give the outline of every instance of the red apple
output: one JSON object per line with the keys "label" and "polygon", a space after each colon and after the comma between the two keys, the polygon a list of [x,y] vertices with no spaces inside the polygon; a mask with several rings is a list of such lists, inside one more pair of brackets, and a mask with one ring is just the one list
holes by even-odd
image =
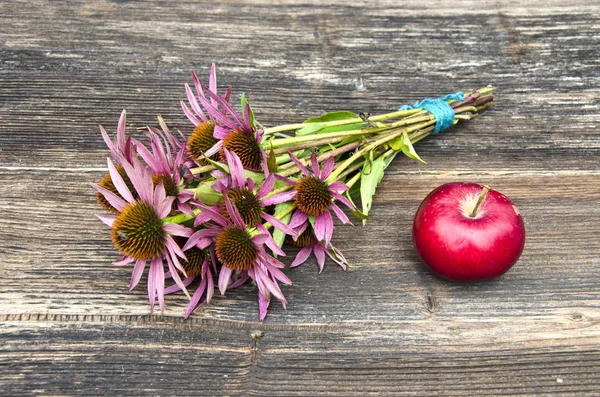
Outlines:
{"label": "red apple", "polygon": [[416,214],[413,225],[413,242],[422,261],[435,273],[444,278],[455,281],[474,281],[491,279],[502,275],[516,263],[524,248],[525,236],[524,223],[517,207],[504,195],[481,185],[470,183],[450,183],[441,186],[430,193],[422,202]]}

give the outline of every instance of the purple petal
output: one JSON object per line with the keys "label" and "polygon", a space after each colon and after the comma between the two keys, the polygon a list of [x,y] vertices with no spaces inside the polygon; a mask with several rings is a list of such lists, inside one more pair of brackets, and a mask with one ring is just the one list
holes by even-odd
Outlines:
{"label": "purple petal", "polygon": [[259,310],[259,320],[263,322],[266,317],[270,303],[270,299],[266,299],[261,295],[263,294],[258,294]]}
{"label": "purple petal", "polygon": [[260,199],[267,195],[267,194],[273,190],[274,185],[275,181],[275,177],[274,174],[268,174],[270,175],[266,178],[261,187],[257,193],[256,198]]}
{"label": "purple petal", "polygon": [[124,266],[129,264],[135,261],[135,259],[134,259],[129,256],[123,256],[121,259],[116,261],[112,262],[113,265],[120,266]]}
{"label": "purple petal", "polygon": [[263,234],[268,236],[268,237],[265,242],[265,243],[272,251],[278,255],[282,256],[286,256],[286,254],[277,245],[274,241],[271,235],[268,231],[261,223],[257,224],[257,229]]}
{"label": "purple petal", "polygon": [[214,294],[214,284],[212,274],[210,269],[208,265],[208,260],[207,262],[206,258],[203,264],[203,273],[207,281],[206,302],[206,303],[210,303],[211,299]]}
{"label": "purple petal", "polygon": [[154,307],[156,299],[156,274],[155,267],[157,267],[156,259],[151,261],[150,268],[148,275],[148,293],[150,304],[150,314],[152,314]]}
{"label": "purple petal", "polygon": [[227,266],[223,265],[220,272],[218,282],[219,291],[221,292],[221,295],[224,295],[229,283],[233,270]]}
{"label": "purple petal", "polygon": [[204,153],[204,156],[209,158],[210,157],[211,157],[220,151],[223,147],[223,141],[221,140],[216,143],[216,144]]}
{"label": "purple petal", "polygon": [[[173,203],[176,199],[176,197],[174,196],[169,196],[164,199],[157,207],[159,217],[162,219],[168,216],[172,209]],[[162,189],[163,191],[164,189],[164,185]],[[159,185],[163,183],[161,181],[161,183]]]}
{"label": "purple petal", "polygon": [[242,285],[249,279],[249,275],[247,274],[248,273],[244,274],[230,285],[229,285],[228,289],[233,289],[238,287]]}
{"label": "purple petal", "polygon": [[[209,78],[209,90],[214,93],[217,94],[217,82],[215,65],[214,62],[211,66],[211,68]],[[213,100],[210,101],[214,105],[217,103]]]}
{"label": "purple petal", "polygon": [[281,301],[285,309],[287,302],[277,283],[273,281],[265,271],[259,266],[254,266],[255,281],[260,282],[266,287],[268,291]]}
{"label": "purple petal", "polygon": [[335,191],[346,191],[349,189],[347,185],[344,183],[340,181],[336,181],[330,184],[329,185],[329,189]]}
{"label": "purple petal", "polygon": [[181,107],[184,113],[189,120],[196,126],[200,125],[202,123],[201,122],[189,109],[183,101],[180,101]]}
{"label": "purple petal", "polygon": [[110,176],[113,183],[119,193],[127,202],[132,203],[135,201],[131,193],[120,175],[112,162],[108,157],[107,159],[107,163],[109,171]]}
{"label": "purple petal", "polygon": [[[206,116],[200,107],[197,101],[188,84],[186,83],[185,82],[185,87],[186,95],[188,99],[188,101],[193,110],[196,114],[203,121],[207,121],[207,117]],[[196,125],[200,124],[200,122],[197,124]]]}
{"label": "purple petal", "polygon": [[209,219],[214,221],[220,225],[224,227],[231,225],[231,222],[226,218],[222,215],[215,211],[209,207],[202,205],[198,205],[198,206],[202,211],[200,215],[199,216],[205,215],[203,216],[205,216]]}
{"label": "purple petal", "polygon": [[265,213],[264,213],[260,216],[272,225],[283,232],[291,236],[297,236],[297,235],[296,231],[273,216]]}
{"label": "purple petal", "polygon": [[95,216],[99,218],[102,222],[106,224],[107,226],[112,227],[113,224],[116,217],[115,215],[107,215],[95,214]]}
{"label": "purple petal", "polygon": [[192,247],[196,246],[199,240],[203,238],[215,236],[219,234],[220,230],[215,228],[211,229],[206,228],[198,231],[192,234],[182,249],[185,251]]}
{"label": "purple petal", "polygon": [[[184,318],[187,319],[196,309],[206,287],[206,279],[202,279],[191,300],[188,306],[184,315]],[[202,308],[203,305],[198,306]]]}
{"label": "purple petal", "polygon": [[110,191],[96,184],[92,184],[92,187],[102,194],[106,199],[109,203],[112,206],[120,212],[129,204],[121,198]]}
{"label": "purple petal", "polygon": [[233,182],[232,187],[238,188],[244,186],[244,171],[242,163],[237,154],[226,149],[223,149],[229,168],[229,171]]}
{"label": "purple petal", "polygon": [[[187,260],[186,256],[185,255],[179,246],[170,235],[166,235],[165,238],[165,242],[167,249],[172,255],[173,258],[176,255],[181,258],[185,260]],[[174,261],[176,260],[175,258]]]}
{"label": "purple petal", "polygon": [[325,262],[325,257],[324,244],[320,243],[316,243],[313,249],[319,270],[319,274],[323,271]]}
{"label": "purple petal", "polygon": [[[179,291],[182,289],[176,284],[165,288],[165,295],[171,294]],[[183,280],[183,284],[186,288],[187,287],[197,278],[194,276],[189,276]],[[165,277],[167,276],[166,274]]]}
{"label": "purple petal", "polygon": [[325,224],[325,243],[328,245],[332,237],[334,228],[333,221],[331,214],[328,210],[318,216],[317,217],[321,216]]}
{"label": "purple petal", "polygon": [[355,210],[355,208],[352,204],[347,198],[340,194],[335,192],[332,192],[332,196],[337,200],[338,200],[344,204],[349,208],[352,210]]}
{"label": "purple petal", "polygon": [[213,135],[214,138],[222,140],[226,139],[229,134],[230,134],[231,130],[232,129],[225,128],[218,125],[215,125]]}
{"label": "purple petal", "polygon": [[312,252],[312,246],[306,246],[308,247],[303,247],[298,253],[295,258],[290,267],[291,268],[298,266],[304,263],[309,257]]}
{"label": "purple petal", "polygon": [[351,223],[347,216],[345,214],[335,203],[331,203],[331,207],[338,218],[345,224]]}
{"label": "purple petal", "polygon": [[290,228],[294,228],[294,229],[303,224],[308,220],[308,215],[302,211],[300,210],[296,210],[293,214],[288,225]]}
{"label": "purple petal", "polygon": [[[207,90],[207,95],[211,98],[211,102],[213,100],[215,101],[233,117],[239,126],[244,126],[244,121],[237,112],[233,109],[229,103],[215,93],[208,91]],[[235,125],[232,128],[236,129]]]}
{"label": "purple petal", "polygon": [[164,273],[164,269],[161,258],[156,259],[157,265],[154,269],[156,273],[154,281],[155,281],[155,286],[160,308],[162,313],[164,310],[164,284],[165,280]]}
{"label": "purple petal", "polygon": [[255,244],[256,245],[262,245],[268,240],[270,236],[266,234],[258,234],[254,236],[253,235],[252,240]]}
{"label": "purple petal", "polygon": [[223,196],[227,210],[227,211],[234,224],[239,228],[245,230],[246,227],[244,222],[239,212],[235,206],[234,206],[226,195]]}
{"label": "purple petal", "polygon": [[188,298],[188,299],[192,299],[191,298],[187,290],[178,273],[169,257],[167,255],[167,259],[168,267],[170,271],[172,277],[175,283],[185,294]]}
{"label": "purple petal", "polygon": [[189,228],[182,225],[176,224],[165,224],[163,227],[164,230],[173,235],[178,236],[185,237],[189,237],[193,234],[193,230]]}
{"label": "purple petal", "polygon": [[302,172],[305,176],[310,176],[310,175],[307,169],[300,161],[292,152],[288,152],[289,157],[292,159],[292,160]]}
{"label": "purple petal", "polygon": [[286,177],[280,176],[282,175],[275,174],[275,178],[288,184],[288,185],[295,186],[297,185],[297,181],[295,181]]}
{"label": "purple petal", "polygon": [[126,117],[126,111],[124,108],[120,116],[117,129],[117,143],[118,147],[122,152],[126,147],[125,137]]}
{"label": "purple petal", "polygon": [[297,193],[296,189],[291,191],[279,193],[261,200],[261,205],[264,206],[268,206],[276,204],[278,204],[289,201],[293,199]]}
{"label": "purple petal", "polygon": [[146,265],[146,260],[137,260],[134,267],[131,278],[129,289],[129,291],[133,290],[140,280]]}
{"label": "purple petal", "polygon": [[133,142],[136,147],[138,153],[142,158],[154,172],[158,172],[159,169],[162,168],[158,162],[146,147],[140,142],[134,139]]}
{"label": "purple petal", "polygon": [[327,158],[323,164],[323,166],[321,174],[321,180],[325,181],[329,176],[333,170],[335,164],[334,157],[332,156],[328,158]]}
{"label": "purple petal", "polygon": [[320,170],[318,161],[316,155],[313,153],[311,156],[312,171],[313,171],[314,176],[320,179]]}
{"label": "purple petal", "polygon": [[318,241],[322,241],[325,239],[327,230],[327,221],[325,213],[326,214],[330,214],[328,213],[330,212],[326,211],[324,213],[320,214],[315,217],[314,228],[315,235]]}

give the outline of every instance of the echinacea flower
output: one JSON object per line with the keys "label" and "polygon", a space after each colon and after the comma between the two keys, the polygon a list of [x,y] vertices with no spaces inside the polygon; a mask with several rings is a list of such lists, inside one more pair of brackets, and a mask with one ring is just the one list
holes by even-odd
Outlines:
{"label": "echinacea flower", "polygon": [[164,285],[165,277],[163,260],[167,261],[168,268],[175,282],[188,294],[177,272],[177,268],[185,274],[179,258],[186,260],[186,257],[172,236],[190,237],[192,230],[181,225],[164,223],[163,219],[169,215],[175,197],[167,195],[162,181],[155,186],[152,180],[152,173],[141,165],[138,159],[134,158],[131,164],[126,161],[120,161],[137,194],[137,199],[127,186],[111,161],[107,159],[110,176],[120,196],[98,185],[93,185],[119,213],[115,215],[97,215],[104,223],[111,227],[111,235],[113,244],[124,256],[114,264],[121,265],[135,263],[129,289],[132,290],[139,282],[147,263],[151,262],[148,277],[148,292],[151,313],[157,298],[161,309],[164,310]]}
{"label": "echinacea flower", "polygon": [[[218,283],[219,291],[223,294],[229,289],[250,278],[255,282],[258,288],[259,315],[261,322],[265,318],[271,294],[280,300],[285,309],[287,302],[276,281],[291,285],[289,278],[280,270],[285,265],[266,252],[263,246],[270,237],[268,233],[260,233],[252,236],[247,229],[246,225],[237,209],[233,205],[227,196],[224,197],[225,204],[231,220],[210,208],[200,204],[198,205],[207,218],[216,223],[204,229],[204,237],[211,236],[214,240],[215,253],[218,260],[222,265],[219,274]],[[238,280],[231,284],[231,280],[234,273],[238,276]]]}
{"label": "echinacea flower", "polygon": [[[188,118],[196,127],[187,141],[187,148],[191,158],[200,165],[205,165],[207,161],[202,158],[207,151],[217,143],[218,139],[213,136],[215,128],[217,122],[222,121],[226,112],[225,109],[217,110],[217,100],[211,98],[207,99],[204,90],[201,85],[196,74],[192,70],[192,76],[196,92],[196,97],[187,83],[185,84],[186,94],[192,111],[187,106],[185,102],[181,101],[181,106],[185,114]],[[211,67],[209,81],[208,92],[217,96],[217,84],[215,66],[214,63]],[[202,102],[207,101],[211,110],[206,115],[199,104],[198,99]],[[231,86],[226,91],[222,101],[228,104],[231,91]]]}
{"label": "echinacea flower", "polygon": [[[131,136],[125,136],[126,116],[126,111],[122,110],[117,129],[116,136],[112,141],[104,128],[100,124],[99,128],[104,141],[111,152],[113,159],[117,164],[116,169],[119,174],[130,190],[134,190],[132,185],[123,168],[120,162],[125,161],[131,163],[132,159],[135,155],[135,151],[133,149]],[[117,195],[119,194],[108,172],[100,180],[99,185]],[[105,198],[105,197],[97,191],[96,196],[97,202],[105,209],[114,213],[118,212]]]}
{"label": "echinacea flower", "polygon": [[[241,161],[236,153],[223,149],[229,169],[230,175],[224,174],[213,185],[213,189],[225,196],[232,202],[247,227],[256,227],[258,231],[269,236],[265,243],[274,252],[279,255],[283,255],[283,251],[276,245],[267,229],[262,224],[263,220],[270,223],[274,227],[289,235],[296,236],[296,232],[278,219],[266,212],[265,207],[271,205],[265,197],[273,190],[275,182],[275,174],[269,174],[263,182],[261,186],[255,194],[255,184],[251,178],[244,179],[244,170]],[[223,199],[219,208],[221,214],[231,220],[231,218]],[[199,217],[196,221],[200,221],[203,217]]]}
{"label": "echinacea flower", "polygon": [[300,250],[291,264],[290,268],[296,267],[306,262],[310,255],[313,253],[317,261],[317,265],[320,273],[324,270],[326,255],[337,264],[345,271],[350,266],[340,250],[333,246],[331,243],[327,244],[321,241],[318,241],[311,226],[306,222],[296,230],[300,234],[296,237],[288,236],[284,242],[292,246],[300,248]]}
{"label": "echinacea flower", "polygon": [[326,245],[329,245],[333,232],[334,225],[330,210],[331,209],[342,223],[351,223],[348,218],[334,200],[338,200],[351,209],[355,209],[349,200],[339,193],[349,189],[342,181],[326,182],[334,167],[334,160],[331,156],[322,164],[324,169],[320,170],[317,158],[314,154],[311,155],[312,175],[308,170],[293,154],[289,153],[290,157],[301,171],[304,176],[297,181],[285,178],[279,178],[294,186],[293,190],[277,194],[267,199],[269,204],[276,204],[293,199],[297,207],[292,216],[288,225],[291,228],[297,228],[310,220],[314,219],[314,232],[318,241],[324,241]]}
{"label": "echinacea flower", "polygon": [[186,147],[175,139],[161,117],[158,118],[161,125],[162,131],[155,128],[148,127],[146,133],[150,140],[151,151],[140,142],[134,139],[133,141],[138,153],[147,164],[152,173],[152,179],[155,186],[162,182],[165,188],[167,196],[172,196],[176,198],[177,209],[187,214],[194,214],[186,203],[193,197],[193,192],[185,189],[184,182],[184,175],[189,174],[189,164],[186,165],[185,157],[186,151]]}
{"label": "echinacea flower", "polygon": [[[200,281],[189,303],[184,316],[186,319],[197,309],[210,302],[214,293],[214,283],[212,274],[212,270],[216,270],[214,266],[216,259],[214,253],[214,249],[211,245],[210,251],[211,261],[213,269],[209,264],[207,251],[194,246],[184,251],[187,259],[180,261],[188,276],[183,280],[183,284],[187,287],[195,280],[199,279]],[[168,294],[180,291],[181,289],[179,285],[175,284],[165,289],[165,294]],[[200,301],[204,294],[206,298],[201,304]],[[171,276],[169,273],[167,276]]]}
{"label": "echinacea flower", "polygon": [[204,157],[211,158],[219,153],[221,162],[226,160],[222,148],[227,149],[237,154],[245,168],[253,170],[260,170],[262,166],[266,164],[267,153],[260,146],[264,131],[255,129],[251,122],[251,112],[249,104],[244,105],[243,116],[238,114],[229,103],[230,88],[224,97],[219,96],[216,89],[216,77],[213,64],[211,71],[209,86],[205,91],[194,73],[193,78],[197,96],[193,94],[189,86],[185,84],[187,97],[193,112],[193,114],[182,100],[182,108],[187,117],[197,126],[188,142],[188,150],[195,161],[202,165]]}

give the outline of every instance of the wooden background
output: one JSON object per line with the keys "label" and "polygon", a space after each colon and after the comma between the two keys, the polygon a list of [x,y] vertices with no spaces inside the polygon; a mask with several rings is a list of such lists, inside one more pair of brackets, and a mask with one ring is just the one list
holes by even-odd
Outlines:
{"label": "wooden background", "polygon": [[[209,396],[532,395],[600,395],[600,4],[586,1],[434,1],[323,2],[307,0],[284,2],[250,1],[174,2],[2,0],[0,10],[0,393],[7,395],[205,395]],[[334,242],[358,268],[346,273],[330,263],[319,277],[314,260],[299,268],[286,271],[295,284],[283,290],[290,303],[286,312],[275,302],[265,324],[257,321],[256,291],[249,285],[221,298],[185,322],[182,318],[186,299],[169,295],[164,316],[149,317],[145,287],[127,293],[130,270],[110,265],[116,257],[106,227],[92,215],[98,211],[90,185],[103,175],[107,154],[97,124],[114,132],[121,109],[128,108],[128,129],[155,124],[155,116],[161,113],[172,126],[191,131],[178,106],[193,67],[205,80],[211,62],[217,63],[220,83],[249,94],[260,122],[268,126],[297,121],[331,110],[382,113],[418,99],[491,84],[497,87],[497,106],[482,117],[419,143],[416,148],[429,166],[398,157],[387,172],[374,201],[371,220],[366,227],[338,226]],[[437,279],[421,265],[411,244],[410,227],[419,202],[436,186],[453,180],[485,183],[511,197],[524,215],[528,234],[525,251],[515,268],[497,281],[473,284],[454,284]]]}

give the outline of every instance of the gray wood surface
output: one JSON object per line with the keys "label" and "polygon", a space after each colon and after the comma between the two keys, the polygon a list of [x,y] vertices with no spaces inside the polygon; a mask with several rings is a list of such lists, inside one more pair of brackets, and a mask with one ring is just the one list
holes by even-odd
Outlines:
{"label": "gray wood surface", "polygon": [[[283,395],[287,396],[450,395],[600,395],[600,5],[587,1],[431,1],[327,2],[312,1],[264,2],[88,1],[61,2],[7,0],[0,2],[0,281],[0,391],[6,395]],[[98,211],[90,184],[102,176],[108,154],[97,128],[98,123],[114,131],[120,110],[127,107],[129,129],[155,123],[157,113],[186,133],[191,127],[178,108],[192,68],[205,77],[211,62],[217,63],[220,83],[249,94],[260,122],[266,125],[294,122],[331,110],[382,113],[421,98],[491,84],[497,87],[497,105],[483,116],[418,144],[417,150],[428,166],[397,157],[379,187],[368,226],[338,226],[334,243],[357,268],[345,273],[331,264],[318,276],[315,261],[286,272],[295,284],[284,289],[289,302],[287,311],[274,304],[265,324],[257,322],[256,292],[249,285],[222,297],[184,322],[185,298],[169,295],[164,316],[149,317],[144,287],[127,293],[130,270],[111,266],[116,256],[105,226],[92,215]],[[436,186],[453,180],[485,183],[511,197],[524,215],[528,235],[522,259],[510,272],[496,281],[473,284],[446,283],[421,266],[409,240],[412,218],[421,200]]]}

